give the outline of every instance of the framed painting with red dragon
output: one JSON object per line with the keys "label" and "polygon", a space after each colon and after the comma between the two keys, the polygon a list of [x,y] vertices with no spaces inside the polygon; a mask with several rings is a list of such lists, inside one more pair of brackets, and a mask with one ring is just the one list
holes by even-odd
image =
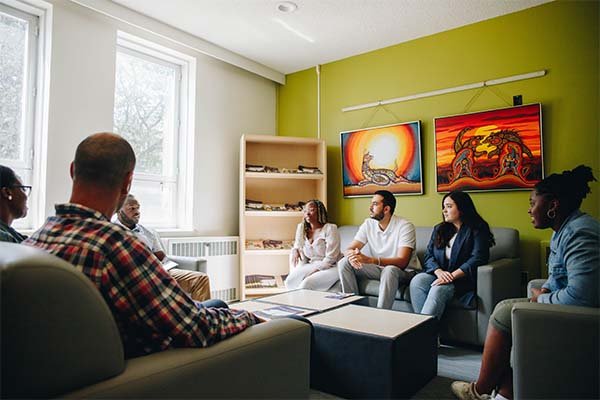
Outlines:
{"label": "framed painting with red dragon", "polygon": [[530,189],[543,178],[543,157],[541,103],[437,118],[434,118],[436,158],[437,192],[448,192],[456,190],[474,191],[521,190]]}

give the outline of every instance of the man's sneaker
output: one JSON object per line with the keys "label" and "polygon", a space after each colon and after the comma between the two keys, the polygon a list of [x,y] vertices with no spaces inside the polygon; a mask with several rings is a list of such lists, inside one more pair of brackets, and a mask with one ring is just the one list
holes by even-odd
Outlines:
{"label": "man's sneaker", "polygon": [[458,399],[463,400],[488,400],[493,398],[489,394],[485,394],[479,395],[476,391],[474,382],[454,381],[451,385],[451,389],[453,393]]}

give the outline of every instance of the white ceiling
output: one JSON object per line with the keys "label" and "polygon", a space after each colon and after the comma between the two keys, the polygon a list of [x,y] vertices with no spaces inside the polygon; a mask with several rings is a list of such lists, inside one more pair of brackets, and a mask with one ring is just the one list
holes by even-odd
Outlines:
{"label": "white ceiling", "polygon": [[[278,0],[112,0],[112,1],[179,29],[285,74],[385,47],[546,3],[552,0],[291,0],[299,6],[294,13],[283,13],[277,10]],[[284,24],[314,41],[310,42],[285,28]]]}

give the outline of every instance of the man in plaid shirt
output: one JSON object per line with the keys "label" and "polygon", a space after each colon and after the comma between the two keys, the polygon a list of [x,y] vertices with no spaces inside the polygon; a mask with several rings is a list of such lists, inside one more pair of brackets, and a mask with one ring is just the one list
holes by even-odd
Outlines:
{"label": "man in plaid shirt", "polygon": [[240,332],[259,321],[254,315],[246,311],[234,312],[226,308],[198,307],[161,266],[160,262],[136,236],[123,227],[110,222],[110,218],[122,205],[131,185],[135,163],[135,155],[129,143],[119,136],[109,133],[99,133],[86,138],[78,147],[70,170],[73,183],[70,203],[56,205],[56,216],[49,217],[43,227],[22,243],[43,249],[69,262],[86,275],[99,290],[111,310],[119,329],[127,358],[175,347],[206,347]]}

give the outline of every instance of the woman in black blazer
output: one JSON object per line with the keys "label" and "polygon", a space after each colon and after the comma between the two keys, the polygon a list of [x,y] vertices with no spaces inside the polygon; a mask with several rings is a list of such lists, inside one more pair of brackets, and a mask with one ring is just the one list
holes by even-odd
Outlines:
{"label": "woman in black blazer", "polygon": [[466,192],[457,191],[446,194],[443,198],[442,203],[443,222],[437,225],[434,229],[424,257],[424,273],[417,274],[410,282],[410,296],[414,312],[429,315],[434,315],[440,320],[447,305],[453,297],[457,297],[462,304],[468,307],[472,305],[475,295],[477,276],[477,268],[489,262],[489,248],[495,244],[494,238],[487,223],[477,212],[470,196]]}

